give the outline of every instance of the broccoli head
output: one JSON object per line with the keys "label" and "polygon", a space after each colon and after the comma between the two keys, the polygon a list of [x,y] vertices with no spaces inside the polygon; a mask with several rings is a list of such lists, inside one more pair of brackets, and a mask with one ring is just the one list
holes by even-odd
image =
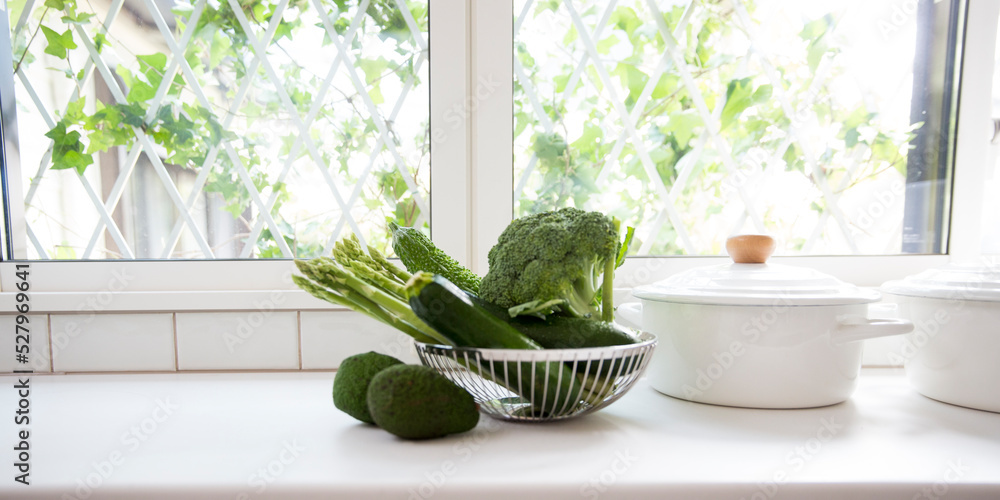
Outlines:
{"label": "broccoli head", "polygon": [[573,208],[530,215],[514,220],[504,231],[488,255],[489,271],[482,280],[479,293],[483,299],[507,308],[512,316],[523,314],[545,315],[552,312],[570,316],[610,320],[613,314],[611,300],[611,286],[619,245],[618,237],[619,227],[618,221],[599,212],[589,212]]}

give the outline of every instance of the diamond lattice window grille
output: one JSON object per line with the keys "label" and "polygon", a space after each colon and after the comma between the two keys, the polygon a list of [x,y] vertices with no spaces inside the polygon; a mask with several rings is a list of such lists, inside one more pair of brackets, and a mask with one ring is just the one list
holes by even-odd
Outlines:
{"label": "diamond lattice window grille", "polygon": [[[874,225],[869,208],[878,195],[903,182],[906,145],[910,138],[908,72],[912,54],[900,48],[877,76],[858,76],[860,44],[851,44],[864,27],[864,5],[811,6],[788,0],[738,0],[724,4],[646,0],[540,2],[524,0],[515,2],[515,216],[568,205],[611,212],[637,226],[638,254],[718,254],[726,237],[739,232],[769,232],[779,237],[785,253],[897,253],[902,219],[902,194],[893,192],[891,205],[877,207],[880,217]],[[872,84],[875,77],[894,82],[896,86]],[[552,182],[561,176],[571,181]]]}
{"label": "diamond lattice window grille", "polygon": [[[192,4],[155,0],[101,4],[66,2],[62,11],[33,0],[26,0],[11,34],[15,60],[25,55],[16,72],[25,192],[26,233],[32,258],[193,258],[308,257],[328,252],[334,241],[350,230],[368,244],[386,246],[385,217],[426,229],[429,221],[427,154],[427,2],[395,0],[366,0],[342,12],[334,2],[281,0],[248,4],[199,0]],[[68,137],[44,138],[44,133],[61,128],[67,134],[82,134],[71,155],[66,155]],[[114,123],[96,118],[103,108],[123,111],[125,118]],[[101,151],[111,129],[123,131],[127,138]],[[92,153],[94,164],[80,162]]]}

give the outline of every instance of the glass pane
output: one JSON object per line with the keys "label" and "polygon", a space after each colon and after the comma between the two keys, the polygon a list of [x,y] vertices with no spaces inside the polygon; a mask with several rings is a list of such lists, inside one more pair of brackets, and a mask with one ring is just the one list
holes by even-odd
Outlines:
{"label": "glass pane", "polygon": [[992,91],[992,101],[991,108],[994,125],[994,134],[990,151],[992,160],[986,169],[986,177],[984,185],[985,193],[983,201],[983,253],[987,254],[1000,255],[1000,34],[998,34],[995,49],[995,58]]}
{"label": "glass pane", "polygon": [[740,233],[767,233],[778,239],[778,253],[786,255],[944,253],[953,139],[955,74],[953,67],[959,15],[952,2],[737,0],[729,2],[619,0],[560,2],[514,1],[515,217],[568,205],[611,213],[637,229],[632,252],[642,255],[710,255],[723,253],[725,238]]}
{"label": "glass pane", "polygon": [[15,0],[9,4],[26,231],[27,259],[166,259],[311,257],[327,253],[335,240],[354,231],[369,244],[386,249],[386,218],[429,230],[427,1],[391,0],[364,2],[319,0],[269,0],[249,2],[230,0],[172,0],[99,2]]}

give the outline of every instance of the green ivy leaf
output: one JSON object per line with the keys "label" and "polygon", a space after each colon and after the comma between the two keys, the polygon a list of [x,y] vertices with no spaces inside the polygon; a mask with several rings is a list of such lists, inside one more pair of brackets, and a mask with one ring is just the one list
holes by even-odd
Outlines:
{"label": "green ivy leaf", "polygon": [[82,174],[88,165],[93,163],[92,155],[82,154],[83,146],[81,139],[81,134],[76,130],[68,131],[66,120],[60,120],[55,127],[44,135],[53,140],[52,169],[57,170],[74,168],[78,173]]}
{"label": "green ivy leaf", "polygon": [[678,89],[680,83],[680,79],[677,75],[670,73],[664,73],[658,81],[652,92],[650,97],[655,100],[658,100],[668,96]]}
{"label": "green ivy leaf", "polygon": [[888,136],[880,132],[876,136],[871,145],[871,151],[872,159],[878,161],[894,162],[898,161],[901,155],[899,146]]}
{"label": "green ivy leaf", "polygon": [[603,136],[603,131],[599,126],[589,123],[584,123],[584,130],[580,137],[569,146],[582,154],[592,154],[598,146]]}
{"label": "green ivy leaf", "polygon": [[383,57],[379,57],[378,59],[357,59],[357,66],[365,73],[366,79],[365,77],[366,84],[370,85],[380,79],[384,70],[389,66],[389,61]]}
{"label": "green ivy leaf", "polygon": [[72,122],[79,122],[83,120],[85,116],[83,109],[85,105],[86,99],[85,97],[81,97],[69,103],[68,103],[65,111],[63,114],[63,119]]}
{"label": "green ivy leaf", "polygon": [[859,141],[859,137],[860,135],[856,127],[848,130],[844,135],[845,147],[849,148],[853,148]]}
{"label": "green ivy leaf", "polygon": [[95,14],[89,13],[77,13],[76,15],[70,16],[63,16],[60,20],[67,24],[84,25],[90,22],[91,19],[95,17]]}
{"label": "green ivy leaf", "polygon": [[[93,159],[92,155],[84,154],[76,150],[66,150],[60,163],[66,165],[66,168],[73,168],[81,175],[83,174],[87,166],[93,163]],[[57,168],[54,164],[53,168]]]}
{"label": "green ivy leaf", "polygon": [[380,105],[384,103],[384,97],[380,90],[380,86],[376,85],[369,90],[368,94],[372,101],[376,105]]}
{"label": "green ivy leaf", "polygon": [[807,52],[807,63],[811,71],[815,72],[824,55],[828,52],[828,48],[824,40],[821,39],[809,44]]}
{"label": "green ivy leaf", "polygon": [[552,160],[563,156],[567,150],[567,146],[564,138],[556,132],[551,134],[539,134],[534,141],[533,150],[536,156],[541,160]]}
{"label": "green ivy leaf", "polygon": [[88,139],[89,143],[85,154],[91,154],[99,152],[106,151],[110,148],[117,145],[117,141],[114,134],[106,132],[102,129],[98,129],[88,134]]}
{"label": "green ivy leaf", "polygon": [[571,75],[567,73],[568,74],[564,74],[558,75],[553,78],[553,82],[555,83],[555,89],[554,89],[556,93],[563,93],[568,83],[568,81]]}
{"label": "green ivy leaf", "polygon": [[597,42],[596,49],[599,54],[606,55],[609,53],[611,48],[619,43],[619,40],[616,35],[612,33],[612,34]]}
{"label": "green ivy leaf", "polygon": [[797,145],[793,143],[786,150],[782,158],[785,162],[788,169],[794,171],[805,172],[805,165],[803,159],[803,155]]}
{"label": "green ivy leaf", "polygon": [[695,48],[695,54],[697,58],[698,65],[702,67],[706,66],[713,53],[712,46],[710,42],[711,36],[719,31],[720,27],[719,21],[715,18],[710,18],[705,21],[697,36],[697,44]]}
{"label": "green ivy leaf", "polygon": [[145,82],[140,81],[136,81],[130,89],[126,99],[129,101],[146,101],[153,98],[157,90]]}
{"label": "green ivy leaf", "polygon": [[648,82],[649,76],[631,64],[619,64],[623,69],[623,85],[629,89],[629,94],[626,99],[626,103],[630,107],[639,99],[646,84]]}
{"label": "green ivy leaf", "polygon": [[663,132],[673,137],[681,148],[686,148],[690,140],[694,135],[696,128],[704,124],[699,114],[694,109],[688,109],[675,112],[669,115],[669,119],[663,128]]}
{"label": "green ivy leaf", "polygon": [[561,0],[545,0],[537,2],[535,10],[533,14],[536,17],[545,11],[549,10],[553,12],[557,12],[561,4]]}
{"label": "green ivy leaf", "polygon": [[721,124],[721,128],[724,130],[734,124],[745,110],[751,106],[765,102],[771,97],[772,89],[770,85],[761,85],[754,91],[752,88],[752,82],[750,78],[746,78],[738,80],[731,80],[727,88],[726,101],[720,118]]}
{"label": "green ivy leaf", "polygon": [[733,80],[729,82],[726,95],[726,101],[721,116],[721,128],[724,130],[733,124],[741,113],[750,105],[750,97],[752,93],[750,77],[739,80]]}
{"label": "green ivy leaf", "polygon": [[213,35],[212,41],[210,46],[208,68],[210,70],[216,68],[229,53],[232,47],[232,40],[221,31],[216,31]]}
{"label": "green ivy leaf", "polygon": [[643,25],[643,21],[640,20],[634,9],[626,6],[618,6],[613,12],[610,19],[610,24],[617,26],[619,30],[623,31],[630,34],[634,32]]}
{"label": "green ivy leaf", "polygon": [[563,46],[571,46],[578,38],[578,33],[576,29],[575,25],[571,25],[569,29],[563,38]]}
{"label": "green ivy leaf", "polygon": [[773,90],[771,84],[765,84],[758,87],[755,91],[751,98],[752,104],[756,105],[763,103],[767,101],[771,98]]}
{"label": "green ivy leaf", "polygon": [[74,49],[78,47],[73,39],[72,31],[68,29],[61,34],[43,25],[41,29],[47,41],[47,46],[44,52],[48,54],[52,55],[61,59],[66,59],[68,49]]}
{"label": "green ivy leaf", "polygon": [[[137,56],[140,72],[144,75],[149,87],[153,92],[147,97],[141,98],[137,97],[137,100],[144,101],[152,98],[161,83],[164,76],[167,60],[166,54],[160,53],[156,53],[148,55],[141,55]],[[142,95],[146,95],[144,89]]]}
{"label": "green ivy leaf", "polygon": [[805,25],[799,35],[804,40],[809,42],[807,49],[807,62],[811,70],[815,71],[823,57],[828,51],[828,46],[826,38],[829,28],[833,26],[834,20],[832,15],[828,14],[820,18],[810,22]]}
{"label": "green ivy leaf", "polygon": [[284,38],[291,40],[293,38],[292,29],[296,26],[295,23],[286,22],[282,21],[277,26],[273,40],[275,42]]}
{"label": "green ivy leaf", "polygon": [[831,15],[827,15],[807,23],[803,27],[799,34],[800,38],[806,41],[810,41],[815,40],[824,36],[833,23],[833,19]]}

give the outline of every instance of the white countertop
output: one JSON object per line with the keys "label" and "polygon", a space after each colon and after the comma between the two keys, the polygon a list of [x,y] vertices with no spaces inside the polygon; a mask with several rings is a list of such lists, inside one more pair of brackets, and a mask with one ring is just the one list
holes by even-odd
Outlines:
{"label": "white countertop", "polygon": [[812,498],[1000,498],[1000,415],[939,403],[916,394],[899,370],[870,369],[863,371],[858,390],[850,402],[811,410],[750,410],[689,403],[658,394],[644,380],[618,402],[595,414],[566,422],[543,424],[502,423],[484,416],[474,431],[437,440],[412,443],[359,423],[334,408],[330,396],[332,373],[219,373],[32,376],[30,384],[30,487],[15,483],[13,442],[19,429],[12,417],[18,403],[14,376],[4,376],[0,390],[1,498],[194,499],[433,498],[712,498],[731,499]]}

